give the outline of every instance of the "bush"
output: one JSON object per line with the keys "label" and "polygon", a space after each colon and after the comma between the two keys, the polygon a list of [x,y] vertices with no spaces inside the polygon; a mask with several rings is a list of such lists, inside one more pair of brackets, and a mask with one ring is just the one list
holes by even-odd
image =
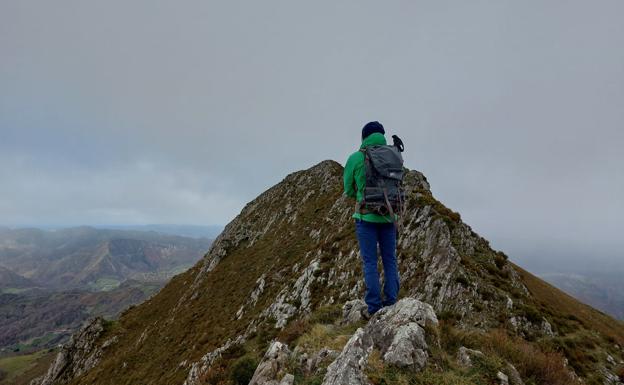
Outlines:
{"label": "bush", "polygon": [[290,345],[302,335],[310,328],[309,324],[306,320],[300,319],[292,321],[283,329],[277,334],[277,339],[289,345]]}
{"label": "bush", "polygon": [[247,356],[243,357],[236,361],[232,368],[230,375],[230,379],[237,385],[247,385],[250,381],[255,371],[258,364],[256,360]]}
{"label": "bush", "polygon": [[462,275],[458,275],[455,279],[456,282],[466,287],[468,287],[470,286],[470,282],[469,281],[466,277]]}
{"label": "bush", "polygon": [[494,261],[496,265],[499,269],[502,269],[505,265],[508,259],[508,257],[503,253],[499,252],[495,255],[494,260]]}
{"label": "bush", "polygon": [[624,382],[624,365],[623,365],[616,369],[616,375],[619,377],[620,381]]}

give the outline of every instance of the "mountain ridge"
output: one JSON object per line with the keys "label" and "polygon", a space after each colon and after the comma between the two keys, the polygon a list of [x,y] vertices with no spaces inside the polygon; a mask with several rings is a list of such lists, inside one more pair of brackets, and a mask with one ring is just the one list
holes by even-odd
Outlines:
{"label": "mountain ridge", "polygon": [[[125,311],[118,322],[98,328],[102,331],[91,339],[90,349],[70,365],[71,375],[52,366],[43,384],[78,383],[110,384],[129,383],[179,384],[234,383],[239,366],[262,358],[274,339],[289,340],[297,350],[316,327],[340,330],[345,339],[355,332],[324,324],[335,309],[363,294],[361,270],[351,216],[353,205],[342,193],[342,166],[333,161],[324,161],[309,169],[293,173],[246,205],[238,216],[227,225],[203,259],[187,272],[177,276],[149,301]],[[428,334],[442,336],[439,340],[463,333],[475,333],[482,342],[497,336],[491,330],[505,330],[518,345],[557,360],[559,371],[595,383],[614,378],[623,354],[624,330],[622,324],[601,313],[583,305],[509,262],[505,254],[491,249],[488,242],[461,221],[461,216],[434,199],[425,176],[415,170],[406,174],[407,210],[397,252],[402,282],[400,297],[429,303],[442,323]],[[441,361],[413,378],[430,373],[465,370]],[[457,353],[455,345],[443,353],[429,348],[428,355],[436,359]],[[306,384],[314,379],[301,372],[293,381]],[[520,366],[519,371],[529,380],[533,372]],[[498,352],[495,363],[513,359]],[[578,347],[578,339],[589,341],[583,350]],[[545,383],[541,376],[533,383]],[[484,379],[497,374],[483,373]]]}

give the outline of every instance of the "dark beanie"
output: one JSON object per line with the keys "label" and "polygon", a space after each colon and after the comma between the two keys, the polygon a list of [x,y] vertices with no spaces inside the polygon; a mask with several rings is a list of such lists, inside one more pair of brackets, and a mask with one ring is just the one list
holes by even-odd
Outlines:
{"label": "dark beanie", "polygon": [[378,133],[385,134],[385,131],[383,125],[377,121],[373,121],[368,123],[363,127],[362,132],[362,139],[364,139],[373,133]]}

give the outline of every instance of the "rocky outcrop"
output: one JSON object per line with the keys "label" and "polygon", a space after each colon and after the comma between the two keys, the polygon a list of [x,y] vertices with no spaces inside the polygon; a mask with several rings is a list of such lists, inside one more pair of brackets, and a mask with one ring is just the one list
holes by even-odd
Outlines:
{"label": "rocky outcrop", "polygon": [[[428,348],[425,336],[425,327],[429,324],[437,325],[438,321],[433,308],[427,304],[412,298],[406,298],[398,301],[395,305],[383,308],[373,316],[366,326],[357,330],[345,346],[340,354],[328,368],[323,385],[361,385],[370,383],[364,371],[370,354],[375,349],[379,350],[382,359],[386,364],[420,370],[425,366],[428,358]],[[349,316],[350,311],[344,313]],[[354,307],[352,302],[349,307]]]}
{"label": "rocky outcrop", "polygon": [[98,317],[91,320],[72,336],[69,342],[63,346],[45,375],[42,377],[31,382],[31,385],[55,385],[66,384],[90,369],[96,365],[101,358],[103,350],[114,344],[116,339],[107,340],[101,346],[97,346],[97,342],[104,330],[103,319]]}
{"label": "rocky outcrop", "polygon": [[291,356],[291,352],[286,344],[284,344],[278,341],[274,341],[270,346],[254,373],[249,385],[283,385],[292,384],[294,380],[293,375],[286,372],[288,363]]}
{"label": "rocky outcrop", "polygon": [[347,343],[338,357],[328,368],[322,385],[367,385],[371,383],[364,372],[369,356],[372,351],[374,345],[371,336],[363,328],[359,328],[353,335]]}
{"label": "rocky outcrop", "polygon": [[183,385],[199,385],[201,382],[200,378],[205,374],[215,361],[221,357],[223,353],[232,347],[241,344],[245,342],[245,337],[241,335],[234,339],[226,341],[223,345],[207,353],[198,361],[192,364],[186,379]]}

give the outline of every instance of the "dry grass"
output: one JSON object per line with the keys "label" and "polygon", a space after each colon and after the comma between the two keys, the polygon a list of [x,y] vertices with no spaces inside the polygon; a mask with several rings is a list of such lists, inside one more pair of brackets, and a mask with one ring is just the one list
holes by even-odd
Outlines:
{"label": "dry grass", "polygon": [[318,324],[314,324],[308,332],[300,337],[297,341],[297,345],[305,351],[308,352],[316,352],[326,347],[333,350],[341,351],[353,333],[352,329],[341,328],[334,325]]}
{"label": "dry grass", "polygon": [[485,335],[482,341],[482,348],[485,354],[494,354],[508,361],[514,365],[524,379],[529,379],[538,384],[561,385],[569,385],[575,382],[569,371],[564,364],[564,358],[562,354],[554,351],[543,351],[534,345],[518,337],[512,337],[502,330],[494,330]]}

